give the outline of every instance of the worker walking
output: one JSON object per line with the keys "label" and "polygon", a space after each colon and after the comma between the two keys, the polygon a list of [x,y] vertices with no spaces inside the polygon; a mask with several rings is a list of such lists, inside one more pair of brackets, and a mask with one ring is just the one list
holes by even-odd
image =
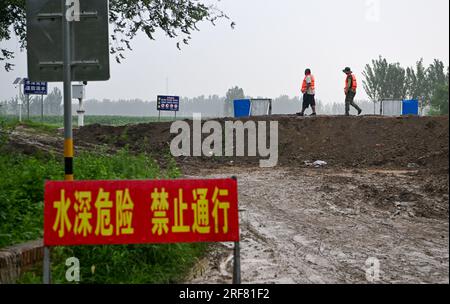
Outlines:
{"label": "worker walking", "polygon": [[315,79],[313,75],[311,74],[311,70],[306,68],[305,73],[305,78],[304,78],[302,86],[301,91],[303,94],[303,100],[302,111],[296,115],[300,116],[304,116],[304,114],[305,110],[311,106],[313,112],[310,116],[316,116],[315,90]]}
{"label": "worker walking", "polygon": [[354,107],[358,112],[358,116],[362,113],[362,109],[354,102],[354,99],[356,95],[357,86],[357,82],[356,77],[348,66],[342,71],[347,75],[345,83],[345,93],[346,97],[345,102],[345,115],[348,116],[350,115],[350,105]]}

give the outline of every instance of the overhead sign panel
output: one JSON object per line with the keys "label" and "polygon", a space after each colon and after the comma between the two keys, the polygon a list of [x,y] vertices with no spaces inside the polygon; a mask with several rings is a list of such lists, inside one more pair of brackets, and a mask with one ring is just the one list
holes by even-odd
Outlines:
{"label": "overhead sign panel", "polygon": [[231,179],[194,180],[118,181],[97,181],[47,182],[45,186],[44,231],[44,246],[123,244],[214,242],[239,241],[238,201],[237,194],[237,180]]}
{"label": "overhead sign panel", "polygon": [[[66,16],[63,6],[64,0],[27,0],[26,12],[27,18],[27,42],[28,64],[28,75],[31,81],[41,81],[58,82],[63,81],[63,31],[62,18]],[[109,55],[108,0],[80,0],[79,21],[71,21],[72,45],[71,53],[72,81],[95,81],[108,80],[110,76]]]}

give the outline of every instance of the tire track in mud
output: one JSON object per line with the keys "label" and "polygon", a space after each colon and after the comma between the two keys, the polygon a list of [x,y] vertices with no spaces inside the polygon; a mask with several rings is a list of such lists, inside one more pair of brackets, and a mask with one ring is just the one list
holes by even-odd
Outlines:
{"label": "tire track in mud", "polygon": [[[206,171],[203,177],[221,177],[238,175],[239,188],[241,236],[241,257],[242,277],[243,283],[367,283],[365,261],[372,256],[380,260],[380,283],[448,283],[448,207],[441,206],[443,198],[420,192],[420,178],[401,173],[384,173],[359,170],[355,172],[326,170],[296,170],[274,169],[270,170],[254,169],[243,169],[237,174],[229,169],[229,174],[214,174]],[[204,270],[201,276],[193,274],[189,283],[227,283],[231,281],[232,265],[232,245],[214,245],[213,251],[203,263]],[[420,205],[424,199],[443,215],[437,218],[418,217],[408,208],[409,201],[402,205],[389,198],[417,200],[412,206]],[[379,192],[370,198],[364,190],[367,184],[381,189],[392,184],[394,193],[413,193],[409,195],[387,195],[389,207],[383,206],[385,200]]]}

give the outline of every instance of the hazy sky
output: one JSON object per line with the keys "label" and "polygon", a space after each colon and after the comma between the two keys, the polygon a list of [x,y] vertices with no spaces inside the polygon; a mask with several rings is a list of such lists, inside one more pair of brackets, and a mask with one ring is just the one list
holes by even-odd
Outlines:
{"label": "hazy sky", "polygon": [[[146,100],[154,100],[158,94],[166,94],[166,78],[169,78],[169,93],[189,97],[201,95],[217,94],[223,96],[230,87],[238,85],[250,96],[275,97],[284,94],[291,96],[299,95],[299,89],[305,68],[310,67],[315,75],[317,84],[317,98],[327,102],[343,102],[344,74],[340,71],[346,66],[351,66],[361,83],[364,65],[380,55],[406,66],[412,65],[422,57],[428,65],[436,57],[449,64],[449,0],[316,0],[312,1],[294,0],[222,0],[218,4],[236,23],[236,28],[232,30],[228,21],[222,21],[215,27],[206,22],[201,25],[201,31],[193,34],[193,40],[180,51],[176,48],[176,41],[159,34],[158,41],[150,41],[142,34],[131,43],[134,51],[126,53],[127,59],[120,65],[111,57],[111,79],[106,82],[91,82],[86,90],[89,98],[127,99],[138,98]],[[0,100],[12,97],[18,92],[11,84],[16,77],[26,75],[26,56],[23,52],[15,59],[16,69],[11,73],[0,70]],[[1,44],[14,50],[18,49],[16,40]],[[361,85],[358,98],[366,98]]]}

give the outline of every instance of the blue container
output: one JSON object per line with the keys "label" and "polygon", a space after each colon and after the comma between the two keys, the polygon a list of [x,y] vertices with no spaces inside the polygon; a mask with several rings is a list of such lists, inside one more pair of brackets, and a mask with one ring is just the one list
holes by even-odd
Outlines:
{"label": "blue container", "polygon": [[403,100],[402,107],[402,115],[419,115],[419,104],[418,100]]}
{"label": "blue container", "polygon": [[235,118],[250,117],[251,103],[250,99],[241,99],[239,100],[234,100],[234,114]]}

